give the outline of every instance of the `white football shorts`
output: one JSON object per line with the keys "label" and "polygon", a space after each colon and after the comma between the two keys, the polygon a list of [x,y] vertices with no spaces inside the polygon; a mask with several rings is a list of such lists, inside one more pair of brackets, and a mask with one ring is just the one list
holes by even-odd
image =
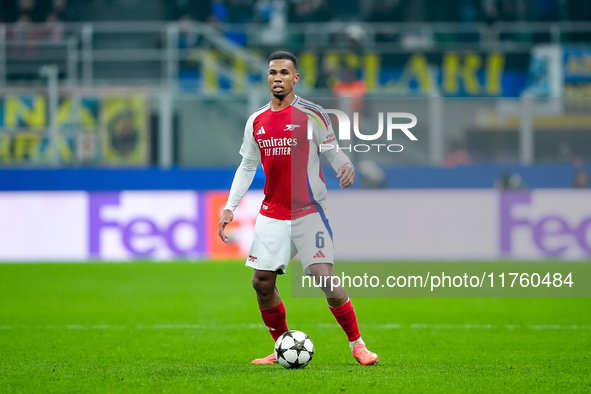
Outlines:
{"label": "white football shorts", "polygon": [[282,275],[286,272],[289,262],[298,252],[305,273],[310,275],[309,265],[320,263],[334,264],[334,248],[331,229],[326,214],[326,210],[319,208],[320,212],[315,213],[293,220],[282,220],[270,218],[260,214],[257,217],[255,224],[253,242],[245,265],[258,270],[269,271],[279,271]]}

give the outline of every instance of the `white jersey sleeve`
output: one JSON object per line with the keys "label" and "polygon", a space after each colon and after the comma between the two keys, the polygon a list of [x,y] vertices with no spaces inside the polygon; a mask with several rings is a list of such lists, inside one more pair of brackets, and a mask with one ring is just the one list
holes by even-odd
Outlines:
{"label": "white jersey sleeve", "polygon": [[256,169],[258,165],[258,161],[248,159],[243,157],[242,161],[235,174],[226,205],[224,209],[234,211],[249,188],[253,180],[256,173]]}
{"label": "white jersey sleeve", "polygon": [[245,158],[251,160],[256,160],[260,163],[260,151],[258,146],[254,138],[253,131],[253,125],[255,117],[259,113],[254,113],[248,120],[245,127],[244,133],[243,140],[240,150],[240,154]]}
{"label": "white jersey sleeve", "polygon": [[[336,171],[342,166],[351,162],[347,155],[342,150],[337,149],[338,143],[330,120],[325,124],[324,122],[320,121],[313,122],[314,126],[314,141],[320,146],[324,146],[321,150],[335,171]],[[329,119],[328,115],[322,110],[321,114],[325,119]]]}
{"label": "white jersey sleeve", "polygon": [[224,209],[234,211],[249,188],[254,178],[257,168],[261,161],[259,148],[253,136],[253,121],[257,114],[256,112],[248,120],[245,127],[242,145],[241,144],[240,153],[243,157],[242,161],[237,170],[231,187],[227,203]]}

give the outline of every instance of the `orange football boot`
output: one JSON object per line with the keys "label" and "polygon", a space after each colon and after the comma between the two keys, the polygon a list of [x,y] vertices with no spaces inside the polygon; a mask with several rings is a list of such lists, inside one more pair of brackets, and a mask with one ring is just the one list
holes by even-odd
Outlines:
{"label": "orange football boot", "polygon": [[278,360],[276,358],[274,353],[273,353],[268,356],[263,358],[256,359],[252,361],[252,364],[258,364],[263,365],[270,364],[274,364],[278,363]]}
{"label": "orange football boot", "polygon": [[352,353],[354,357],[360,364],[365,365],[372,365],[377,363],[379,359],[378,355],[368,350],[364,344],[356,344],[353,348]]}

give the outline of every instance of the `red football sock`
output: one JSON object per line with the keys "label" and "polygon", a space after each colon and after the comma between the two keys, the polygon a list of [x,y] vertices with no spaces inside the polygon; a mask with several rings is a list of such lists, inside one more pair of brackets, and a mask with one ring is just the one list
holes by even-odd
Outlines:
{"label": "red football sock", "polygon": [[337,307],[329,307],[336,319],[343,329],[347,335],[349,341],[352,342],[358,340],[361,336],[359,331],[356,317],[353,306],[351,301],[349,298],[348,302],[341,306]]}
{"label": "red football sock", "polygon": [[288,328],[286,320],[286,311],[283,302],[274,307],[266,309],[260,309],[263,320],[274,340],[276,340],[284,333],[288,331]]}

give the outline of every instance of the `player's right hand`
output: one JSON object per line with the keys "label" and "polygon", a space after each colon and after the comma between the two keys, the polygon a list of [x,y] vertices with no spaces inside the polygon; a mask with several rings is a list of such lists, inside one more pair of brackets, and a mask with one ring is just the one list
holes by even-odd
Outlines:
{"label": "player's right hand", "polygon": [[219,225],[218,234],[220,238],[223,242],[228,243],[229,241],[228,237],[225,235],[224,230],[227,224],[228,224],[233,221],[234,216],[232,211],[227,209],[225,209],[220,220]]}

